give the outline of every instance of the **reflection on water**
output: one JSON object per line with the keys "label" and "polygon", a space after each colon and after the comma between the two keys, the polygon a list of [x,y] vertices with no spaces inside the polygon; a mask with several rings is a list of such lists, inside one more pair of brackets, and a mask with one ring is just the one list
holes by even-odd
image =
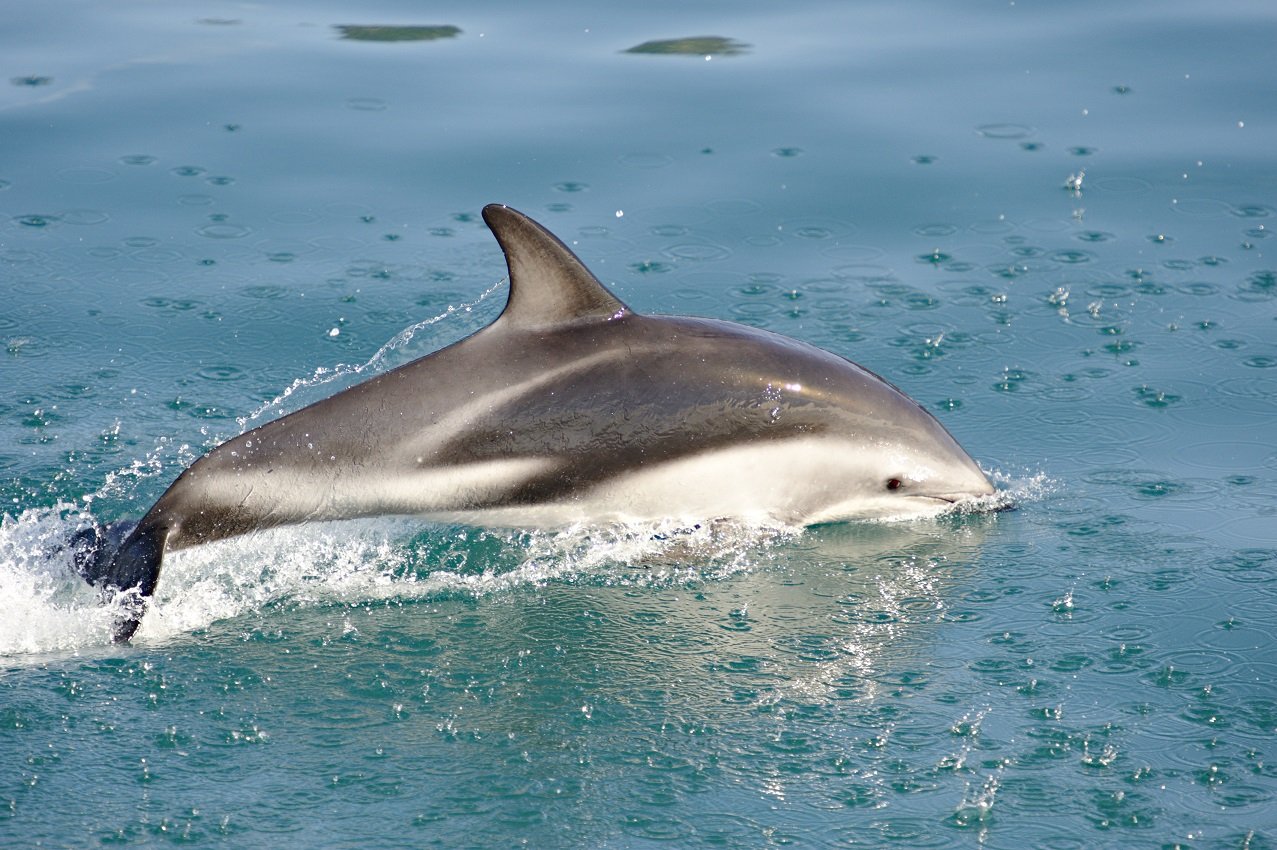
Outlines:
{"label": "reflection on water", "polygon": [[714,36],[698,36],[675,39],[649,41],[627,49],[624,53],[651,54],[667,54],[705,56],[728,56],[741,55],[747,52],[751,46],[729,38]]}
{"label": "reflection on water", "polygon": [[452,25],[432,26],[345,25],[334,26],[341,34],[341,39],[361,41],[384,42],[428,41],[453,38],[461,34],[461,29]]}

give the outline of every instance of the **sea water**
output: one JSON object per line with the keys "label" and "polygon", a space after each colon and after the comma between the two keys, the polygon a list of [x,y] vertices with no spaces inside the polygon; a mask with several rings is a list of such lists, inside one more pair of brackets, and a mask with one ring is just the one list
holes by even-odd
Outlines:
{"label": "sea water", "polygon": [[[1277,268],[1269,239],[1277,219],[1277,101],[1268,70],[1277,12],[1268,2],[719,4],[384,3],[52,2],[7,8],[0,34],[0,679],[0,846],[452,847],[1273,847],[1277,837]],[[131,646],[109,644],[110,621],[61,548],[78,528],[143,513],[183,468],[221,440],[474,332],[504,304],[503,262],[477,211],[495,200],[541,219],[635,310],[731,319],[810,341],[884,374],[935,413],[992,476],[1015,510],[918,522],[813,528],[582,528],[513,532],[386,519],[275,530],[171,556],[151,611]]]}

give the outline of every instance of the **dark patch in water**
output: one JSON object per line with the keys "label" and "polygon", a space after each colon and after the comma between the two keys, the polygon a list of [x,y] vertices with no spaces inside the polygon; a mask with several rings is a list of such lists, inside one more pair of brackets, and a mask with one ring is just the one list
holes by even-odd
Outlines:
{"label": "dark patch in water", "polygon": [[746,54],[751,46],[731,39],[717,36],[698,36],[675,39],[648,41],[627,49],[622,52],[638,54],[707,56],[732,56]]}
{"label": "dark patch in water", "polygon": [[343,40],[378,42],[432,41],[454,38],[461,34],[460,28],[450,25],[428,26],[347,25],[336,25],[335,29],[339,31]]}

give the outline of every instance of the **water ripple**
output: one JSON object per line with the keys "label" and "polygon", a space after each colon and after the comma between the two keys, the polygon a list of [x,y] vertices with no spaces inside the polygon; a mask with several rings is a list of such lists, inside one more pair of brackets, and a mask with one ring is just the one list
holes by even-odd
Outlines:
{"label": "water ripple", "polygon": [[1017,140],[1027,138],[1035,132],[1030,126],[1008,123],[981,124],[975,128],[976,133],[985,138],[1000,140]]}
{"label": "water ripple", "polygon": [[195,229],[195,234],[212,239],[237,239],[246,237],[252,234],[252,229],[246,226],[225,222],[216,222],[209,224],[203,225]]}

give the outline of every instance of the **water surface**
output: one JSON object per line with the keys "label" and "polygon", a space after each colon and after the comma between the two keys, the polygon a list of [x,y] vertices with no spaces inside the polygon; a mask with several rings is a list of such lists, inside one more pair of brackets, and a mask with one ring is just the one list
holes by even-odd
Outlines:
{"label": "water surface", "polygon": [[[1277,217],[1276,100],[1266,72],[1277,16],[1267,3],[1016,3],[596,5],[111,3],[30,4],[7,12],[0,83],[0,511],[0,846],[366,846],[1269,847],[1276,843],[1277,571],[1277,270],[1268,241]],[[276,531],[175,556],[135,644],[110,647],[108,619],[55,548],[87,522],[140,514],[200,452],[254,425],[475,331],[501,310],[503,263],[477,212],[497,200],[542,219],[636,310],[728,318],[802,338],[882,373],[933,411],[1018,503],[1017,511],[890,526],[845,525],[789,533],[712,526],[690,535],[599,529],[521,534],[392,520]]]}

